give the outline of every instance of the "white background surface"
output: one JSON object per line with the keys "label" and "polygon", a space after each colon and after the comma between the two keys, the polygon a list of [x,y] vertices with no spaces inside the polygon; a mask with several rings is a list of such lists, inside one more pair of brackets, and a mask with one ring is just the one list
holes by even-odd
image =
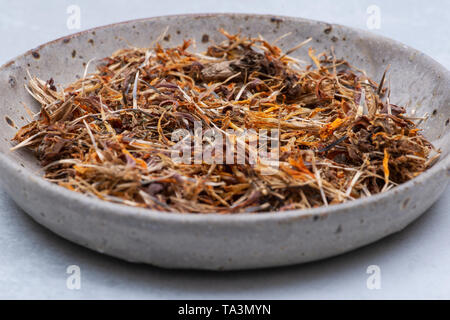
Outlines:
{"label": "white background surface", "polygon": [[[144,265],[134,265],[98,254],[63,240],[35,223],[0,189],[0,298],[70,299],[74,298],[171,299],[360,299],[426,298],[450,299],[450,188],[447,188],[440,200],[421,218],[401,233],[391,236],[377,243],[338,257],[304,265],[274,269],[227,273],[166,270]],[[123,0],[119,1],[12,1],[0,0],[0,64],[44,42],[88,28],[131,19],[170,14],[205,12],[237,12],[288,15],[332,22],[365,29],[368,16],[366,10],[371,5],[377,5],[381,11],[381,29],[372,31],[398,40],[428,54],[449,69],[450,65],[450,0],[413,1],[375,1],[288,0],[266,1],[261,0],[181,1],[172,0],[156,1]],[[66,286],[66,267],[77,264],[81,269],[81,290],[69,290]],[[377,264],[381,269],[381,290],[369,290],[366,286],[366,267]],[[68,5],[77,4],[81,10],[81,30],[69,30],[66,25]]]}

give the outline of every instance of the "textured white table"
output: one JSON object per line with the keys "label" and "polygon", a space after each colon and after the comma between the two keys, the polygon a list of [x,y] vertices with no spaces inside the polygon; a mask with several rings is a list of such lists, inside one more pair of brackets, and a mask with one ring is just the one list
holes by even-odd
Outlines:
{"label": "textured white table", "polygon": [[[74,298],[173,299],[231,299],[333,299],[450,298],[450,187],[441,199],[421,218],[401,233],[389,237],[377,243],[342,256],[306,265],[266,270],[221,273],[165,270],[143,265],[134,265],[98,254],[63,240],[34,222],[0,189],[0,298],[70,299]],[[68,5],[78,5],[81,11],[81,29],[137,18],[170,14],[205,12],[238,12],[289,15],[339,23],[360,28],[367,28],[368,7],[375,4],[380,10],[380,28],[372,31],[400,41],[425,52],[450,69],[450,44],[448,32],[450,28],[450,1],[436,1],[351,1],[251,0],[241,1],[178,1],[174,0],[156,1],[74,1],[13,1],[0,0],[0,37],[1,41],[0,64],[44,42],[78,31],[67,29]],[[66,285],[68,265],[78,265],[81,270],[81,290],[69,290]],[[368,265],[378,265],[381,271],[381,290],[369,290],[366,285]]]}

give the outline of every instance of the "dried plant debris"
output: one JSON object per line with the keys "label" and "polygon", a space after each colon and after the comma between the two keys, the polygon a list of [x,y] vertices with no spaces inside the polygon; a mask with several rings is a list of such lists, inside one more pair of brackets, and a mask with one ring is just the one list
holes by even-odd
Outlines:
{"label": "dried plant debris", "polygon": [[[364,72],[330,53],[317,54],[311,47],[308,52],[313,64],[305,66],[262,38],[251,38],[222,31],[226,41],[211,46],[202,55],[188,51],[192,41],[186,41],[178,47],[164,48],[158,43],[152,48],[133,48],[123,49],[102,60],[94,74],[88,74],[65,88],[56,85],[53,80],[45,81],[32,77],[26,89],[42,106],[37,119],[21,128],[13,139],[17,144],[13,149],[25,147],[33,151],[43,167],[47,179],[71,190],[114,202],[168,212],[203,213],[229,213],[279,211],[309,208],[340,203],[382,192],[413,178],[428,168],[439,155],[421,134],[412,119],[405,115],[405,108],[390,103],[387,89],[383,86],[384,78],[378,83],[367,77]],[[197,145],[195,136],[211,128],[224,134],[226,140],[240,144],[244,151],[244,160],[253,157],[254,161],[215,162],[197,155],[197,147],[214,143],[203,137]],[[269,166],[262,161],[251,139],[241,139],[238,133],[251,129],[259,135],[270,130],[278,130],[277,147],[278,161],[275,166]],[[195,141],[185,145],[195,161],[188,163],[174,161],[173,154],[175,144],[171,136],[178,128],[187,131]],[[308,43],[308,39],[287,52],[289,54]],[[201,123],[200,132],[194,128],[195,123]],[[273,152],[270,144],[265,144],[269,152]],[[262,172],[270,167],[270,174]]]}

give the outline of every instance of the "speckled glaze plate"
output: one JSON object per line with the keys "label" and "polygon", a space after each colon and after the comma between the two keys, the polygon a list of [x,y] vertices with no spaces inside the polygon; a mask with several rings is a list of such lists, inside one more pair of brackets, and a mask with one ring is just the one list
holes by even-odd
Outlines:
{"label": "speckled glaze plate", "polygon": [[[450,74],[445,68],[420,52],[394,41],[370,33],[341,26],[297,18],[234,14],[166,16],[126,22],[89,30],[47,43],[12,60],[0,68],[0,169],[2,185],[15,202],[39,223],[63,237],[93,250],[130,261],[147,263],[163,267],[223,270],[257,268],[295,264],[337,255],[373,242],[402,229],[418,217],[438,199],[449,180]],[[278,43],[285,51],[310,36],[315,40],[312,44],[318,51],[329,50],[333,45],[337,55],[364,69],[374,80],[379,81],[386,66],[390,64],[392,103],[406,105],[409,113],[414,109],[417,116],[427,113],[431,116],[421,124],[425,136],[442,149],[442,155],[438,163],[416,178],[387,192],[347,203],[312,209],[273,213],[224,215],[213,214],[203,215],[165,213],[114,204],[73,192],[44,180],[39,173],[39,167],[33,156],[25,150],[10,152],[11,140],[18,127],[27,123],[28,118],[23,103],[36,111],[40,108],[23,87],[28,79],[27,71],[43,79],[53,78],[57,83],[67,84],[82,76],[85,64],[92,58],[102,58],[129,44],[140,47],[149,46],[168,26],[168,32],[163,41],[164,45],[178,45],[184,38],[195,38],[198,51],[203,51],[211,41],[222,41],[222,37],[216,30],[221,27],[231,32],[239,31],[254,36],[261,34],[270,42],[291,31],[291,35]],[[307,47],[294,52],[293,56],[307,60]]]}

